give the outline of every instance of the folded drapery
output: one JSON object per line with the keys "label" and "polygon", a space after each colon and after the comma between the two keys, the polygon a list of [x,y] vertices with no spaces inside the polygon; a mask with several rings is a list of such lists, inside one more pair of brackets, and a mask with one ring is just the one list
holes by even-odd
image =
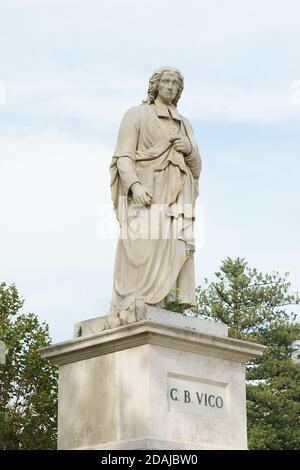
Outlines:
{"label": "folded drapery", "polygon": [[[198,194],[198,180],[201,169],[201,161],[191,127],[188,121],[177,113],[176,117],[179,136],[188,137],[192,148],[190,155],[186,156],[174,149],[167,117],[158,117],[155,105],[144,104],[127,111],[121,124],[116,149],[110,166],[112,199],[122,234],[118,242],[115,267],[112,309],[119,311],[140,299],[149,304],[158,304],[176,287],[180,301],[191,305],[195,304],[194,265],[193,255],[194,247],[194,237],[193,228],[195,200]],[[134,182],[140,182],[152,198],[152,206],[136,206],[133,201],[130,188]]]}

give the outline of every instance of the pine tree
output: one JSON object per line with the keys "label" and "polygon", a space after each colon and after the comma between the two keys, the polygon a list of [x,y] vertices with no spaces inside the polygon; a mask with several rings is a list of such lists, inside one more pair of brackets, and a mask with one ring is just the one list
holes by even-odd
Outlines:
{"label": "pine tree", "polygon": [[300,325],[296,321],[296,316],[291,310],[291,305],[299,303],[298,297],[291,293],[291,287],[287,273],[282,276],[277,272],[266,274],[259,273],[256,269],[249,268],[247,262],[240,258],[235,259],[227,258],[221,265],[220,270],[214,274],[216,278],[211,284],[206,278],[204,287],[198,286],[197,291],[197,306],[194,310],[195,314],[207,318],[223,322],[228,325],[230,336],[261,343],[268,347],[262,358],[258,358],[247,364],[246,370],[247,388],[247,405],[249,449],[300,449],[300,366],[292,361],[293,347],[294,341],[300,338]]}
{"label": "pine tree", "polygon": [[5,342],[6,352],[5,364],[0,364],[0,449],[56,449],[57,405],[57,368],[47,361],[41,359],[38,350],[50,344],[49,330],[46,323],[39,323],[37,316],[31,313],[27,314],[19,312],[25,302],[20,297],[14,285],[8,286],[4,283],[0,283],[0,339]]}

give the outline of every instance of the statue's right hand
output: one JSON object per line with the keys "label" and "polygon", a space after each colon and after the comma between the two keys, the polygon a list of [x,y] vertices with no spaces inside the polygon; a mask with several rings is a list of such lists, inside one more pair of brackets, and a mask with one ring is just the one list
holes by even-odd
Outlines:
{"label": "statue's right hand", "polygon": [[132,195],[134,203],[138,204],[142,204],[146,206],[151,204],[151,197],[147,192],[143,185],[141,183],[137,182],[131,186]]}

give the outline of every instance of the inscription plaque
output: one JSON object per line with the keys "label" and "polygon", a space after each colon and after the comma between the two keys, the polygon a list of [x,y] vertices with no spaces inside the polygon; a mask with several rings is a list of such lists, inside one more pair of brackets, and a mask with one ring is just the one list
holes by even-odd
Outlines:
{"label": "inscription plaque", "polygon": [[225,383],[209,381],[201,378],[188,377],[170,373],[168,376],[168,407],[169,411],[173,411],[211,417],[223,418],[226,416],[228,404],[228,396],[227,384]]}

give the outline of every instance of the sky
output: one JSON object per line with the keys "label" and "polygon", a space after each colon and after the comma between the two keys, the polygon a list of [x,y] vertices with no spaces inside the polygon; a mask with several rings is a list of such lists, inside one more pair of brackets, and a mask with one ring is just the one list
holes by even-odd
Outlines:
{"label": "sky", "polygon": [[129,107],[139,104],[145,97],[151,72],[164,65],[179,67],[185,78],[185,88],[177,109],[191,121],[203,161],[197,210],[196,239],[196,282],[200,285],[205,277],[211,278],[225,257],[243,257],[261,272],[290,272],[293,292],[300,291],[300,199],[299,195],[300,153],[300,4],[298,0],[189,0],[183,1],[133,0],[0,0],[0,282],[14,283],[25,300],[24,312],[35,312],[41,321],[48,321],[53,342],[71,339],[74,322],[106,314],[110,303],[117,230],[110,197],[109,167],[121,118]]}

